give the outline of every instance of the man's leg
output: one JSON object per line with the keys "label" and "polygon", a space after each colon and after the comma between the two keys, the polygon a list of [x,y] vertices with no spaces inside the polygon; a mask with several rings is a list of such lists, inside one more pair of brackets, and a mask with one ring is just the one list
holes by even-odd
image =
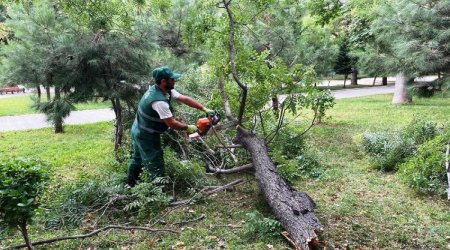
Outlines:
{"label": "man's leg", "polygon": [[133,150],[134,148],[133,158],[128,168],[128,175],[127,182],[129,186],[134,187],[139,177],[139,175],[142,171],[142,160],[140,150],[138,145],[133,135]]}
{"label": "man's leg", "polygon": [[142,162],[144,166],[149,172],[152,180],[158,177],[162,177],[165,175],[164,170],[164,162],[163,151],[161,147],[161,140],[159,134],[155,134],[150,136],[150,138],[146,138],[146,140],[140,142]]}

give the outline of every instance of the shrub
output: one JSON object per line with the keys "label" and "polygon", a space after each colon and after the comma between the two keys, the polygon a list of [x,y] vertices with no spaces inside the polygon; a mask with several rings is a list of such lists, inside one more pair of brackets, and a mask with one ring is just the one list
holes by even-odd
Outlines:
{"label": "shrub", "polygon": [[444,196],[446,188],[446,173],[444,165],[446,144],[450,139],[450,133],[445,136],[439,136],[434,139],[427,142],[420,146],[416,155],[400,166],[399,171],[402,180],[419,193],[432,193]]}
{"label": "shrub", "polygon": [[408,156],[412,155],[413,151],[412,145],[405,142],[401,137],[400,133],[394,132],[379,132],[375,133],[364,133],[363,138],[363,145],[366,152],[371,158],[371,163],[378,169],[385,171],[390,171],[398,169],[398,165],[405,161]]}
{"label": "shrub", "polygon": [[16,159],[14,160],[0,162],[0,223],[10,228],[19,228],[29,248],[31,249],[31,244],[28,237],[27,225],[32,219],[38,210],[40,197],[44,192],[49,179],[48,168],[45,164],[37,160],[31,159]]}
{"label": "shrub", "polygon": [[426,121],[417,117],[416,117],[402,130],[401,135],[404,141],[409,141],[416,146],[417,146],[433,138],[440,133],[436,123],[431,121]]}

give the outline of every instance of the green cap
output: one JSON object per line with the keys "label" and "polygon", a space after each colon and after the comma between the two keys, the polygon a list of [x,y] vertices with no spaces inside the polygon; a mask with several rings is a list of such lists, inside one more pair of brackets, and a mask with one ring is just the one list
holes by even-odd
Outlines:
{"label": "green cap", "polygon": [[153,70],[152,74],[156,82],[161,81],[159,80],[171,78],[175,80],[178,80],[181,76],[182,75],[178,73],[174,73],[168,66],[161,66],[163,67],[159,67]]}

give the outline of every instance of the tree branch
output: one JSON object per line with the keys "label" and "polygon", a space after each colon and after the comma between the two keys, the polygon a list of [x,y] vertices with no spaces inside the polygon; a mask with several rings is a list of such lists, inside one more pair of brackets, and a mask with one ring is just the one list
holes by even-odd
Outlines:
{"label": "tree branch", "polygon": [[243,179],[239,179],[234,181],[206,192],[206,190],[204,189],[200,190],[199,192],[189,199],[185,200],[178,201],[170,203],[169,206],[173,207],[175,206],[179,206],[191,204],[199,193],[201,193],[207,196],[217,193],[223,190],[234,186],[242,183],[243,181]]}
{"label": "tree branch", "polygon": [[[61,241],[75,239],[82,239],[96,235],[100,233],[100,232],[107,231],[112,229],[129,230],[140,230],[152,232],[167,232],[179,234],[181,232],[170,229],[158,229],[145,227],[133,226],[128,227],[124,226],[116,225],[109,225],[102,228],[98,229],[86,234],[62,237],[55,238],[44,240],[38,241],[31,244],[34,246],[40,245]],[[19,245],[8,248],[6,249],[18,249],[23,248],[28,246],[25,244],[21,244],[23,245]]]}
{"label": "tree branch", "polygon": [[234,43],[235,43],[235,23],[232,12],[230,8],[230,6],[231,0],[227,1],[223,0],[224,6],[227,12],[229,20],[230,28],[229,50],[230,56],[230,62],[232,74],[233,78],[242,90],[242,94],[237,121],[238,125],[242,125],[242,120],[245,108],[247,95],[247,85],[243,84],[239,78],[238,74],[237,74],[235,58],[236,56],[236,51]]}
{"label": "tree branch", "polygon": [[218,82],[218,86],[220,91],[223,102],[224,107],[226,116],[229,121],[233,121],[237,120],[233,117],[231,110],[228,97],[225,91],[223,78],[221,78]]}

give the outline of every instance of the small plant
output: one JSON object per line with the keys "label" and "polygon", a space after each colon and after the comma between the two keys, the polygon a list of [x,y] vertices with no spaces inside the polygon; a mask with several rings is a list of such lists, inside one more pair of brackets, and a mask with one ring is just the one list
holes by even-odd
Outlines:
{"label": "small plant", "polygon": [[32,220],[34,216],[39,210],[39,199],[45,191],[49,179],[48,167],[43,163],[37,160],[31,159],[17,159],[13,160],[0,162],[0,223],[10,228],[19,228],[29,249],[33,249],[28,235],[27,226]]}
{"label": "small plant", "polygon": [[313,110],[317,110],[317,115],[316,119],[317,123],[321,123],[325,115],[326,110],[330,109],[334,106],[335,102],[335,99],[330,90],[324,90],[317,94],[313,103],[312,104],[312,108]]}
{"label": "small plant", "polygon": [[246,226],[247,230],[252,234],[256,235],[260,239],[267,241],[276,237],[279,237],[281,232],[284,230],[280,222],[274,219],[269,218],[265,218],[260,212],[256,211],[255,212],[247,213],[246,216],[247,217]]}
{"label": "small plant", "polygon": [[446,175],[444,166],[445,156],[445,147],[447,142],[450,141],[450,133],[445,136],[439,136],[434,139],[427,142],[420,146],[416,155],[400,166],[399,171],[401,178],[412,188],[418,192],[426,194],[428,193],[432,193],[444,196],[446,188]]}
{"label": "small plant", "polygon": [[283,179],[287,182],[292,184],[294,180],[302,176],[298,168],[296,160],[289,160],[284,164],[280,165],[277,169],[278,172]]}

